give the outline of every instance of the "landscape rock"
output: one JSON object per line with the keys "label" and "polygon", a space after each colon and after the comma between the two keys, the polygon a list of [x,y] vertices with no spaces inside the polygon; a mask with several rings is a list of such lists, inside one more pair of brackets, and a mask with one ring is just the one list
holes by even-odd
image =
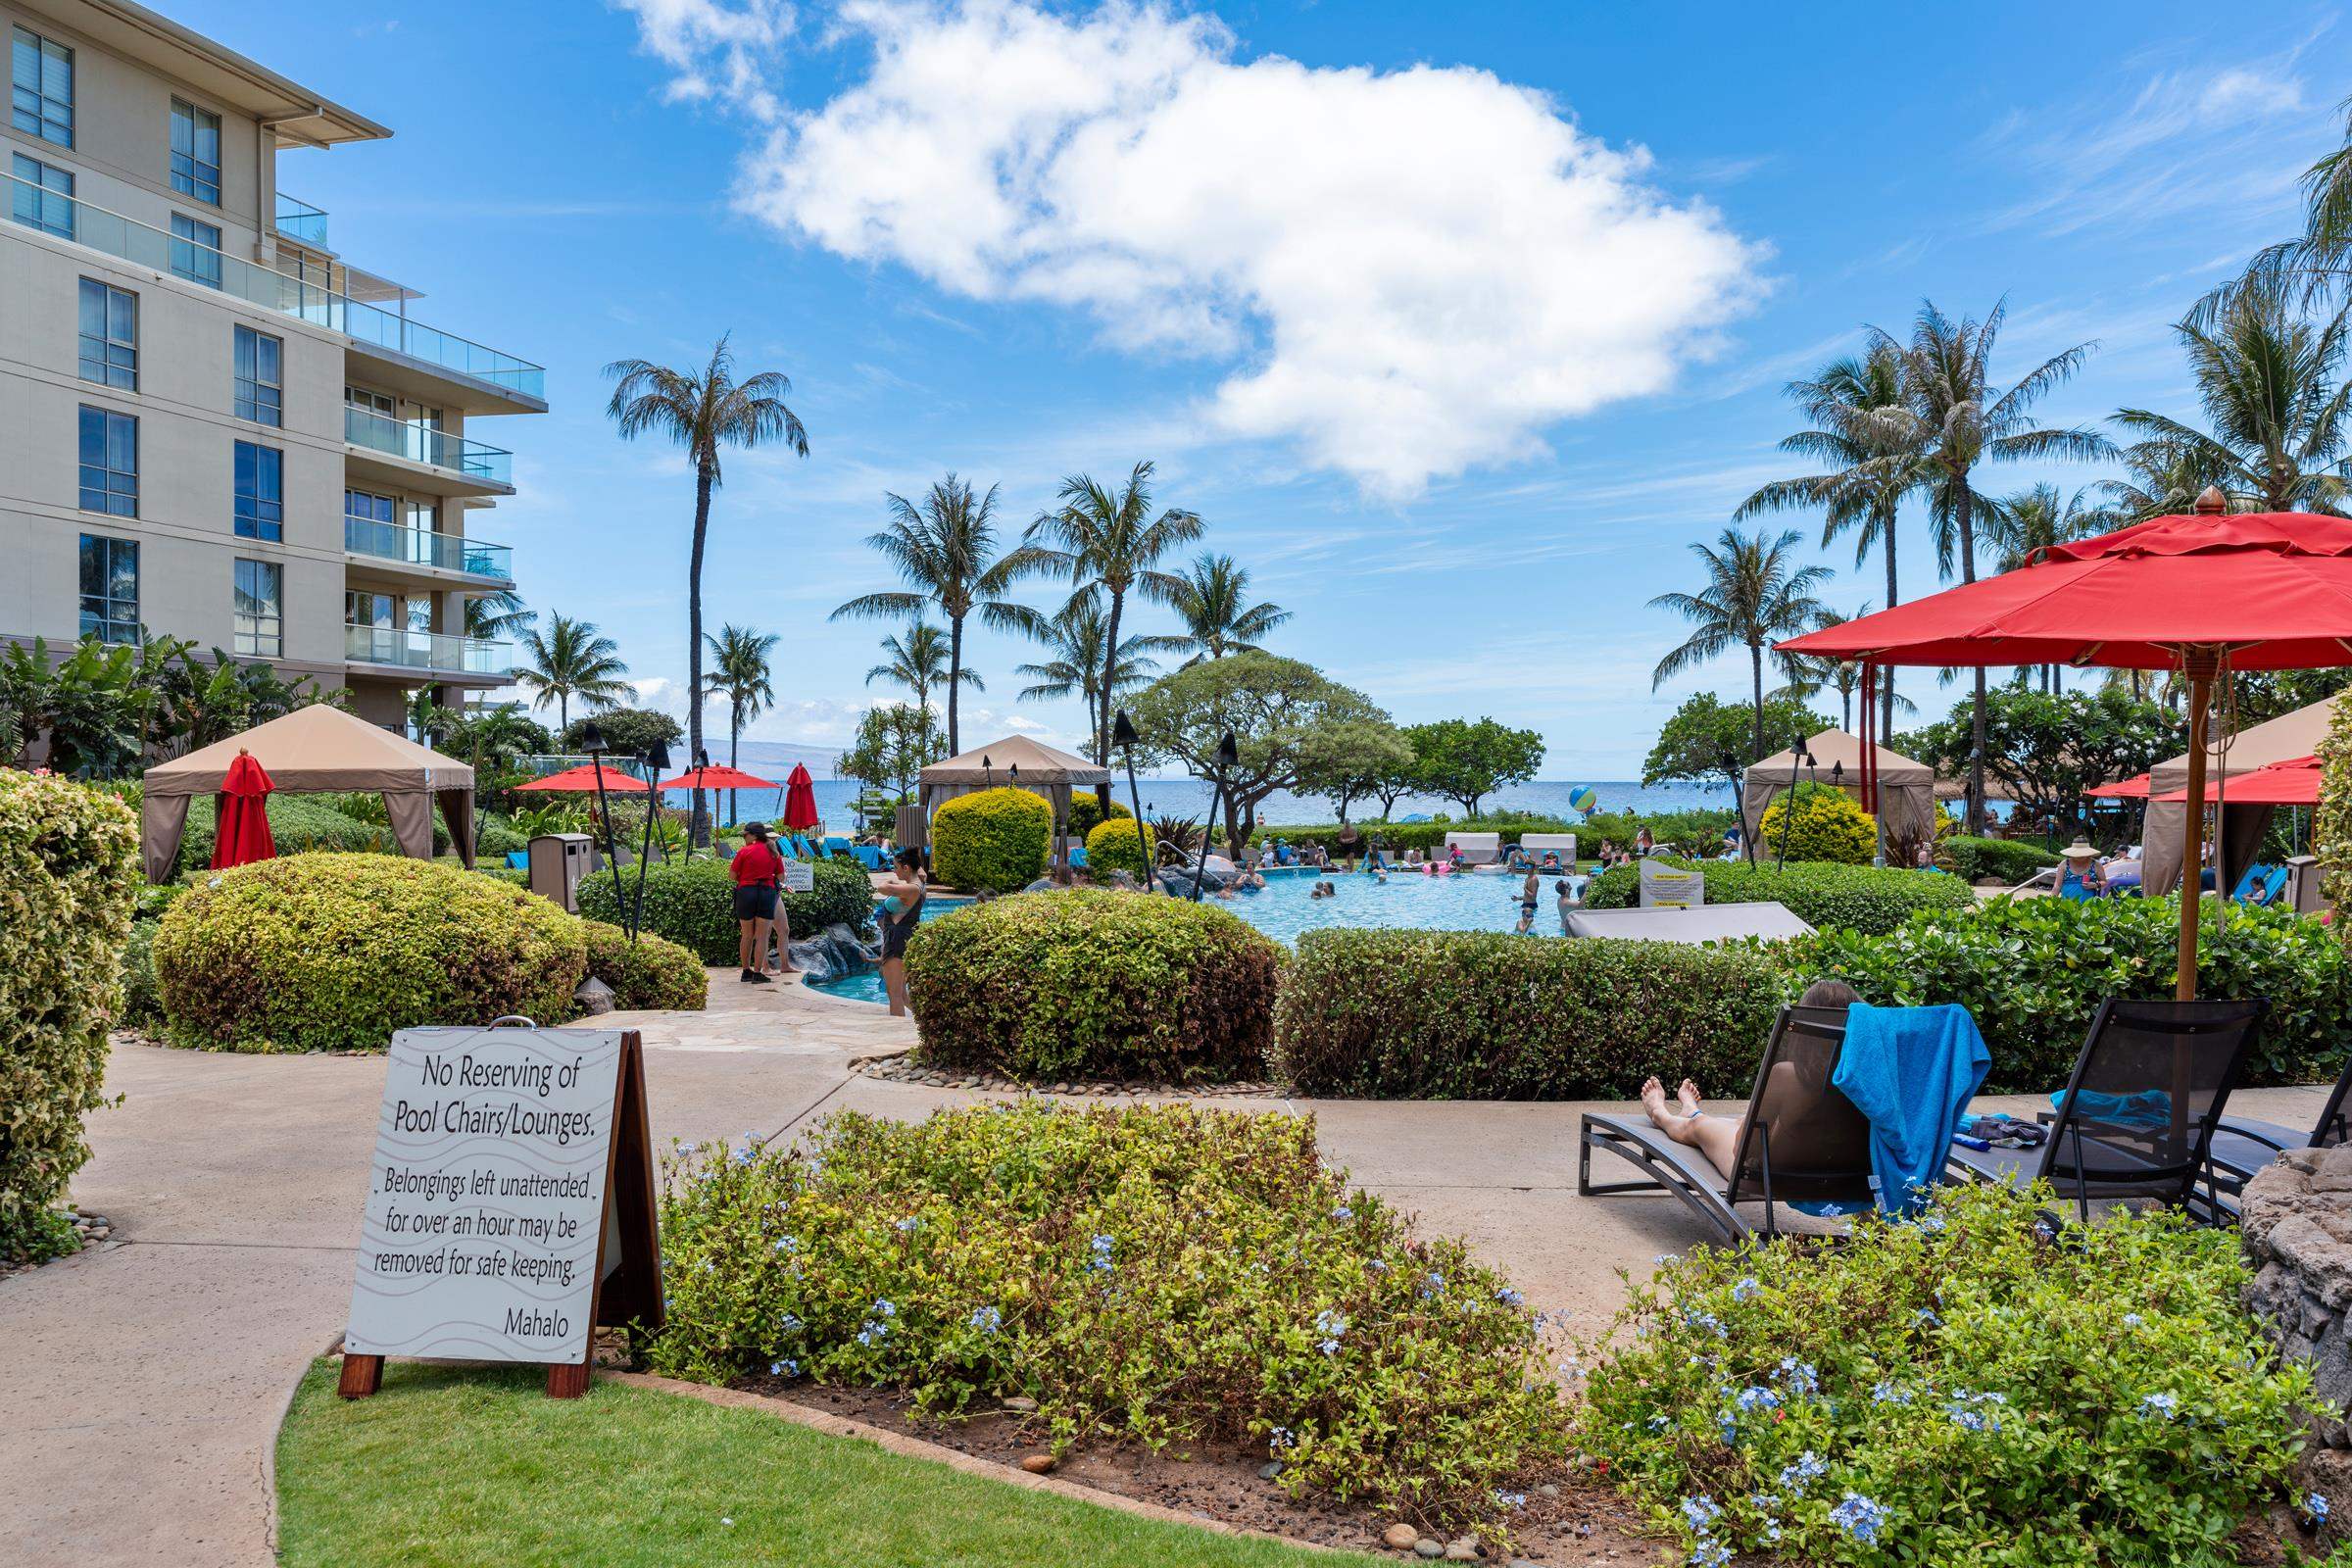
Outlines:
{"label": "landscape rock", "polygon": [[1004,1409],[1011,1412],[1024,1414],[1033,1413],[1039,1408],[1037,1400],[1031,1397],[1020,1396],[1006,1396],[1002,1402]]}
{"label": "landscape rock", "polygon": [[1274,1461],[1261,1466],[1257,1473],[1260,1480],[1273,1481],[1281,1475],[1283,1467],[1279,1461]]}
{"label": "landscape rock", "polygon": [[1028,1473],[1044,1475],[1054,1470],[1056,1462],[1052,1455],[1045,1453],[1033,1453],[1023,1457],[1020,1462],[1020,1467]]}
{"label": "landscape rock", "polygon": [[1445,1556],[1446,1546],[1433,1538],[1420,1538],[1416,1543],[1413,1548],[1417,1555],[1427,1559],[1436,1559]]}
{"label": "landscape rock", "polygon": [[2323,1151],[2295,1151],[2254,1176],[2241,1195],[2241,1240],[2256,1273],[2245,1291],[2245,1303],[2260,1316],[2285,1359],[2304,1362],[2313,1374],[2322,1410],[2314,1425],[2319,1443],[2333,1449],[2352,1446],[2346,1412],[2352,1409],[2352,1339],[2347,1339],[2347,1313],[2352,1310],[2352,1203],[2341,1195],[2352,1191],[2352,1145]]}
{"label": "landscape rock", "polygon": [[1418,1531],[1409,1524],[1398,1522],[1390,1526],[1384,1531],[1382,1539],[1384,1545],[1399,1551],[1413,1549],[1419,1539]]}

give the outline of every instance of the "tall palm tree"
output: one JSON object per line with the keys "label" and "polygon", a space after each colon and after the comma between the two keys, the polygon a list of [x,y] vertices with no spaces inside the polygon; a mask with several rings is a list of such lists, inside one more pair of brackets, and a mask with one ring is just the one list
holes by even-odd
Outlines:
{"label": "tall palm tree", "polygon": [[[701,578],[707,551],[711,492],[722,484],[721,449],[730,446],[751,449],[778,441],[804,459],[809,448],[802,422],[783,400],[790,393],[790,379],[776,371],[761,371],[737,381],[728,336],[721,336],[701,371],[672,369],[642,359],[624,359],[606,366],[606,373],[616,380],[607,410],[624,440],[649,432],[667,436],[686,451],[694,471],[696,492],[689,565],[689,758],[703,753],[702,694],[705,688]],[[692,791],[690,844],[707,844],[710,830],[702,789]]]}
{"label": "tall palm tree", "polygon": [[2305,232],[2296,238],[2267,247],[2253,258],[2242,277],[2214,291],[2199,302],[2191,318],[2204,325],[2229,308],[2242,289],[2276,291],[2301,309],[2352,303],[2352,97],[2340,106],[2346,118],[2343,145],[2318,159],[2301,176],[2306,202]]}
{"label": "tall palm tree", "polygon": [[2352,382],[2340,378],[2352,318],[2341,313],[2324,322],[2300,318],[2276,283],[2242,287],[2208,324],[2189,318],[2178,325],[2210,431],[2141,409],[2119,410],[2114,422],[2164,451],[2179,452],[2200,466],[2219,471],[2221,486],[2238,507],[2256,511],[2334,511],[2343,508],[2349,489],[2340,464],[2352,439]]}
{"label": "tall palm tree", "polygon": [[[1114,493],[1085,474],[1065,477],[1058,492],[1059,508],[1037,517],[1025,532],[1023,547],[1010,557],[1020,570],[1066,576],[1075,588],[1071,603],[1099,592],[1107,604],[1102,651],[1103,673],[1096,695],[1096,756],[1107,758],[1115,681],[1112,664],[1124,648],[1119,634],[1129,595],[1169,604],[1182,592],[1183,580],[1156,567],[1170,552],[1199,540],[1205,527],[1198,514],[1171,507],[1152,515],[1153,463],[1138,462],[1123,486]],[[1107,786],[1098,792],[1107,800]]]}
{"label": "tall palm tree", "polygon": [[2182,443],[2161,437],[2132,443],[2118,455],[2130,472],[2129,478],[2099,481],[2097,488],[2106,500],[2104,511],[2116,528],[2161,516],[2191,514],[2196,497],[2208,486],[2221,486],[2229,466],[2226,458],[2216,461],[2207,442]]}
{"label": "tall palm tree", "polygon": [[[1048,656],[1043,662],[1019,665],[1014,672],[1034,682],[1018,694],[1021,701],[1057,701],[1077,694],[1085,703],[1091,714],[1098,710],[1106,691],[1112,702],[1150,682],[1157,673],[1157,663],[1148,656],[1153,639],[1134,635],[1123,640],[1114,661],[1108,654],[1108,620],[1098,598],[1092,594],[1076,598],[1042,630]],[[1107,762],[1107,750],[1099,730],[1088,748],[1095,762]]]}
{"label": "tall palm tree", "polygon": [[500,640],[514,637],[536,623],[536,612],[527,609],[517,590],[510,587],[487,593],[469,596],[465,603],[465,632],[469,638]]}
{"label": "tall palm tree", "polygon": [[[1901,604],[1897,566],[1897,520],[1901,499],[1919,487],[1925,475],[1926,437],[1905,397],[1900,356],[1884,345],[1875,345],[1866,354],[1836,359],[1809,379],[1790,381],[1784,391],[1809,421],[1808,427],[1782,439],[1780,449],[1821,463],[1824,471],[1763,485],[1736,511],[1733,521],[1743,521],[1765,513],[1820,507],[1827,513],[1822,541],[1825,548],[1849,528],[1856,532],[1855,566],[1860,567],[1875,544],[1884,557],[1887,608]],[[1882,733],[1890,732],[1897,701],[1890,670],[1881,672]]]}
{"label": "tall palm tree", "polygon": [[1292,612],[1270,602],[1248,604],[1250,572],[1228,556],[1201,553],[1188,572],[1178,577],[1170,605],[1186,627],[1182,635],[1153,639],[1154,646],[1165,652],[1186,654],[1185,666],[1238,653],[1260,651],[1260,641],[1276,627],[1292,618]]}
{"label": "tall palm tree", "polygon": [[514,671],[516,684],[535,694],[532,706],[537,710],[552,701],[559,707],[559,734],[568,727],[568,703],[577,698],[592,711],[614,706],[629,690],[622,678],[629,668],[618,657],[615,642],[600,633],[595,623],[551,612],[547,628],[525,628],[518,643],[529,662]]}
{"label": "tall palm tree", "polygon": [[984,684],[977,671],[954,666],[951,635],[918,617],[901,634],[884,637],[881,645],[887,661],[870,668],[865,678],[868,685],[879,679],[893,682],[908,690],[914,707],[928,710],[934,688],[956,685],[984,691]]}
{"label": "tall palm tree", "polygon": [[994,486],[976,500],[971,485],[952,473],[931,487],[919,506],[896,494],[887,495],[888,522],[865,542],[888,560],[911,591],[872,593],[837,608],[830,618],[914,616],[928,605],[937,605],[947,622],[947,708],[949,756],[960,755],[957,692],[963,685],[979,686],[978,680],[964,680],[963,644],[966,621],[975,614],[992,629],[1034,635],[1044,618],[1033,609],[1004,598],[1024,569],[1011,555],[998,557],[994,511],[999,489]]}
{"label": "tall palm tree", "polygon": [[[707,636],[712,666],[704,689],[710,695],[727,698],[730,723],[728,766],[738,766],[740,731],[775,699],[771,684],[770,656],[781,637],[726,622],[717,636]],[[729,822],[738,820],[738,791],[730,790],[728,804]],[[690,753],[690,765],[698,760],[700,753]]]}
{"label": "tall palm tree", "polygon": [[[2108,509],[2087,504],[2088,488],[2078,489],[2070,496],[2055,484],[2040,483],[2003,498],[1979,498],[1986,511],[1985,541],[1996,553],[1994,571],[2002,574],[2030,564],[2050,547],[2104,532],[2117,525],[2118,518]],[[2041,690],[2054,693],[2060,684],[2056,665],[2039,666]]]}
{"label": "tall palm tree", "polygon": [[[1671,592],[1651,599],[1651,607],[1672,610],[1696,625],[1687,640],[1657,662],[1652,689],[1682,671],[1742,646],[1750,657],[1754,707],[1753,760],[1765,757],[1763,673],[1768,644],[1812,629],[1825,611],[1811,591],[1832,574],[1820,564],[1796,565],[1791,554],[1803,536],[1792,528],[1772,539],[1762,532],[1747,537],[1727,526],[1715,546],[1695,543],[1689,548],[1705,564],[1707,582],[1697,594]],[[1773,660],[1788,677],[1802,678],[1803,666],[1795,658],[1776,653]]]}
{"label": "tall palm tree", "polygon": [[[1931,502],[1931,522],[1941,570],[1948,576],[1956,560],[1963,582],[1977,580],[1976,546],[1989,521],[1974,488],[1974,470],[1981,462],[2059,457],[2097,460],[2113,456],[2112,444],[2089,430],[2039,427],[2033,419],[2033,405],[2074,374],[2096,345],[2083,342],[2054,355],[2006,389],[1993,384],[1989,366],[2005,317],[2005,302],[1997,303],[1983,321],[1948,318],[1930,302],[1923,302],[1906,343],[1873,327],[1871,346],[1897,354],[1907,403],[1927,442],[1923,483]],[[1984,823],[1985,674],[1982,666],[1975,669],[1967,808],[1967,831],[1981,834]]]}
{"label": "tall palm tree", "polygon": [[[1767,696],[1769,701],[1785,698],[1800,703],[1807,702],[1824,690],[1836,690],[1840,698],[1840,727],[1851,733],[1853,728],[1852,703],[1861,681],[1860,663],[1830,657],[1790,656],[1788,662],[1792,673],[1788,684]],[[1866,601],[1851,614],[1826,609],[1816,616],[1813,629],[1828,629],[1872,612],[1872,605]],[[1917,710],[1909,699],[1895,698],[1892,707],[1908,713]]]}

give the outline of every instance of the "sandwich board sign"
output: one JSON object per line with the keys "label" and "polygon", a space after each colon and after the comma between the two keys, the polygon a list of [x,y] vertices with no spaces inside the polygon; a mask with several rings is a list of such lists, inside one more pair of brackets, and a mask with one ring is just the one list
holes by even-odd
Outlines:
{"label": "sandwich board sign", "polygon": [[1639,906],[1642,908],[1686,908],[1702,906],[1704,903],[1704,879],[1698,871],[1674,868],[1646,859],[1640,863]]}
{"label": "sandwich board sign", "polygon": [[376,1393],[385,1356],[545,1364],[550,1396],[574,1397],[587,1390],[594,1330],[599,1324],[660,1326],[662,1298],[641,1039],[636,1031],[542,1029],[517,1020],[487,1028],[424,1028],[399,1031],[390,1044],[339,1389],[346,1398]]}

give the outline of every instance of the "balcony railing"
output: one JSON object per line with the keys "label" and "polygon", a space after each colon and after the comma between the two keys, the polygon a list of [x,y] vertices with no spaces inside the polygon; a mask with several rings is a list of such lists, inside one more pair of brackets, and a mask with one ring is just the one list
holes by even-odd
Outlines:
{"label": "balcony railing", "polygon": [[511,548],[466,537],[346,515],[346,552],[377,560],[430,567],[513,583]]}
{"label": "balcony railing", "polygon": [[327,244],[327,213],[279,190],[275,200],[274,226],[279,232],[306,244],[322,248]]}
{"label": "balcony railing", "polygon": [[346,438],[349,443],[490,483],[511,485],[512,454],[506,450],[479,443],[428,426],[397,419],[369,410],[346,404]]}
{"label": "balcony railing", "polygon": [[544,368],[433,328],[301,279],[171,234],[110,211],[2,173],[9,215],[16,220],[112,256],[220,289],[233,297],[534,400],[545,401]]}
{"label": "balcony railing", "polygon": [[346,656],[348,662],[455,674],[505,674],[512,662],[511,645],[477,638],[347,623]]}

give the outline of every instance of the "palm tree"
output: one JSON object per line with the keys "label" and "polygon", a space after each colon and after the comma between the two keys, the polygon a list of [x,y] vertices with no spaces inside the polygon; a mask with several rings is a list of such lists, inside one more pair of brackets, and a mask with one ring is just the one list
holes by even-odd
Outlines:
{"label": "palm tree", "polygon": [[[1931,500],[1931,520],[1940,569],[1948,576],[1956,560],[1964,583],[1977,579],[1976,545],[1989,520],[1975,492],[1972,474],[1980,462],[2057,457],[2096,460],[2113,457],[2113,445],[2094,431],[2040,427],[2031,417],[2034,404],[2076,372],[2096,344],[2082,343],[2054,355],[2005,390],[1993,385],[1989,363],[2005,318],[2005,302],[1998,303],[1983,321],[1948,318],[1930,302],[1923,302],[1907,343],[1873,327],[1871,346],[1897,354],[1906,400],[1926,441],[1924,486]],[[1981,834],[1984,822],[1985,675],[1982,666],[1975,670],[1966,830]]]}
{"label": "palm tree", "polygon": [[[2056,484],[2040,483],[2003,498],[1982,498],[1986,512],[1985,542],[1996,551],[1994,572],[2003,574],[2028,564],[2052,546],[2105,532],[2117,524],[2114,514],[2103,508],[2086,505],[2087,487],[2067,495]],[[2039,666],[2042,691],[2058,691],[2059,677],[2055,664]]]}
{"label": "palm tree", "polygon": [[2243,276],[2201,300],[2191,318],[2203,325],[2229,309],[2242,290],[2274,291],[2305,310],[2328,303],[2345,304],[2352,291],[2352,97],[2340,106],[2346,117],[2344,144],[2321,158],[2301,176],[2306,199],[2305,232],[2296,238],[2267,247],[2252,259]]}
{"label": "palm tree", "polygon": [[526,609],[517,589],[510,587],[487,593],[469,596],[465,603],[465,630],[467,637],[488,640],[501,640],[514,637],[536,623],[536,612]]}
{"label": "palm tree", "polygon": [[[1886,607],[1900,605],[1896,543],[1899,504],[1924,478],[1925,436],[1905,398],[1900,356],[1884,345],[1875,345],[1861,357],[1845,356],[1830,363],[1808,380],[1791,381],[1784,390],[1809,420],[1809,426],[1781,440],[1781,450],[1821,462],[1826,471],[1766,484],[1736,511],[1733,521],[1746,520],[1764,513],[1818,507],[1825,509],[1824,548],[1849,528],[1857,532],[1855,562],[1858,568],[1876,544],[1885,558]],[[1881,672],[1883,733],[1890,732],[1897,701],[1890,670]]]}
{"label": "palm tree", "polygon": [[[1787,661],[1792,671],[1788,684],[1769,695],[1768,700],[1787,699],[1803,704],[1826,689],[1834,689],[1840,695],[1840,727],[1852,733],[1852,703],[1861,681],[1860,663],[1829,657],[1792,656]],[[1828,629],[1872,612],[1872,605],[1866,601],[1851,614],[1824,609],[1815,619],[1813,629]],[[1917,710],[1908,699],[1895,698],[1892,707],[1908,713]],[[1888,728],[1890,732],[1892,708],[1889,711]]]}
{"label": "palm tree", "polygon": [[593,711],[614,706],[629,689],[622,679],[629,667],[618,658],[614,641],[602,635],[594,623],[552,612],[545,632],[535,627],[524,629],[518,642],[529,662],[514,672],[516,683],[534,694],[533,710],[542,709],[552,700],[559,706],[559,733],[568,728],[568,703],[577,698]]}
{"label": "palm tree", "polygon": [[1152,639],[1155,649],[1188,655],[1184,666],[1233,654],[1261,651],[1259,641],[1276,627],[1292,618],[1292,612],[1271,603],[1247,604],[1250,573],[1230,557],[1203,553],[1197,558],[1189,573],[1180,576],[1169,603],[1187,628],[1182,635]]}
{"label": "palm tree", "polygon": [[[712,665],[705,690],[711,696],[724,696],[728,701],[730,725],[728,766],[738,766],[740,733],[773,699],[769,659],[781,637],[726,622],[716,637],[707,637]],[[729,790],[728,813],[730,824],[738,819],[738,791]],[[690,761],[699,766],[700,752],[690,754]]]}
{"label": "palm tree", "polygon": [[[1697,594],[1672,592],[1651,599],[1651,607],[1672,610],[1696,625],[1687,640],[1659,662],[1653,674],[1653,689],[1676,674],[1738,647],[1745,647],[1750,657],[1754,704],[1753,760],[1765,757],[1763,668],[1768,644],[1811,629],[1825,612],[1810,591],[1832,574],[1820,564],[1796,566],[1790,555],[1803,536],[1795,529],[1785,530],[1775,540],[1760,532],[1751,537],[1727,527],[1714,547],[1694,543],[1690,547],[1706,564],[1707,585]],[[1788,678],[1801,678],[1803,665],[1789,656],[1775,653],[1775,661]]]}
{"label": "palm tree", "polygon": [[[1108,696],[1112,702],[1151,681],[1157,674],[1157,663],[1148,656],[1153,639],[1137,636],[1124,639],[1115,662],[1107,656],[1108,622],[1098,597],[1081,594],[1045,627],[1042,634],[1049,656],[1044,662],[1019,665],[1014,672],[1034,682],[1018,694],[1021,701],[1056,701],[1079,695],[1093,715],[1105,694],[1104,671],[1109,670]],[[1093,760],[1100,764],[1107,760],[1107,751],[1099,730],[1089,746]]]}
{"label": "palm tree", "polygon": [[[1060,507],[1036,518],[1026,531],[1024,546],[1010,557],[1020,570],[1066,576],[1075,586],[1072,602],[1100,591],[1106,602],[1106,617],[1101,652],[1103,673],[1095,696],[1096,757],[1106,759],[1116,682],[1112,662],[1125,653],[1119,634],[1129,594],[1171,604],[1183,590],[1183,580],[1155,567],[1171,551],[1199,540],[1205,527],[1197,513],[1168,508],[1152,516],[1152,462],[1135,465],[1126,483],[1115,494],[1085,474],[1064,478],[1058,493]],[[1107,801],[1107,785],[1098,792]]]}
{"label": "palm tree", "polygon": [[885,637],[881,645],[887,657],[886,662],[870,668],[865,678],[868,686],[878,679],[893,681],[908,690],[914,707],[928,710],[933,688],[954,684],[983,691],[984,683],[976,670],[953,667],[952,640],[947,632],[917,617],[903,634]]}
{"label": "palm tree", "polygon": [[[701,576],[707,550],[711,492],[722,483],[720,452],[727,445],[750,449],[779,440],[804,459],[809,449],[803,424],[782,399],[791,391],[786,375],[762,370],[737,382],[728,338],[722,335],[702,372],[680,371],[639,358],[617,361],[606,366],[606,374],[617,378],[607,411],[625,440],[649,431],[666,435],[686,450],[695,473],[696,494],[689,565],[689,757],[703,753],[702,694],[704,690]],[[692,791],[690,844],[707,844],[709,836],[703,790]]]}
{"label": "palm tree", "polygon": [[2107,501],[2104,511],[2117,528],[2162,515],[2187,514],[2192,511],[2195,499],[2208,486],[2218,487],[2226,476],[2227,457],[2215,462],[2207,442],[2182,443],[2159,437],[2134,443],[2118,454],[2132,477],[2100,481],[2097,488]]}
{"label": "palm tree", "polygon": [[963,685],[979,686],[978,680],[967,681],[962,656],[965,622],[975,614],[992,629],[1035,635],[1044,618],[1034,609],[1004,598],[1024,570],[1012,555],[998,557],[994,511],[999,489],[994,486],[976,500],[971,486],[952,473],[931,486],[919,507],[895,493],[886,497],[890,520],[865,541],[889,561],[912,591],[872,593],[837,608],[830,618],[917,616],[927,604],[936,604],[948,622],[947,706],[949,756],[960,755],[957,692]]}
{"label": "palm tree", "polygon": [[2340,510],[2349,492],[2340,464],[2352,434],[2352,382],[2339,379],[2352,318],[2341,314],[2323,323],[2297,318],[2278,285],[2243,286],[2208,324],[2192,317],[2178,324],[2211,433],[2143,409],[2119,410],[2114,421],[2157,449],[2218,473],[2220,485],[2238,507],[2257,512]]}

